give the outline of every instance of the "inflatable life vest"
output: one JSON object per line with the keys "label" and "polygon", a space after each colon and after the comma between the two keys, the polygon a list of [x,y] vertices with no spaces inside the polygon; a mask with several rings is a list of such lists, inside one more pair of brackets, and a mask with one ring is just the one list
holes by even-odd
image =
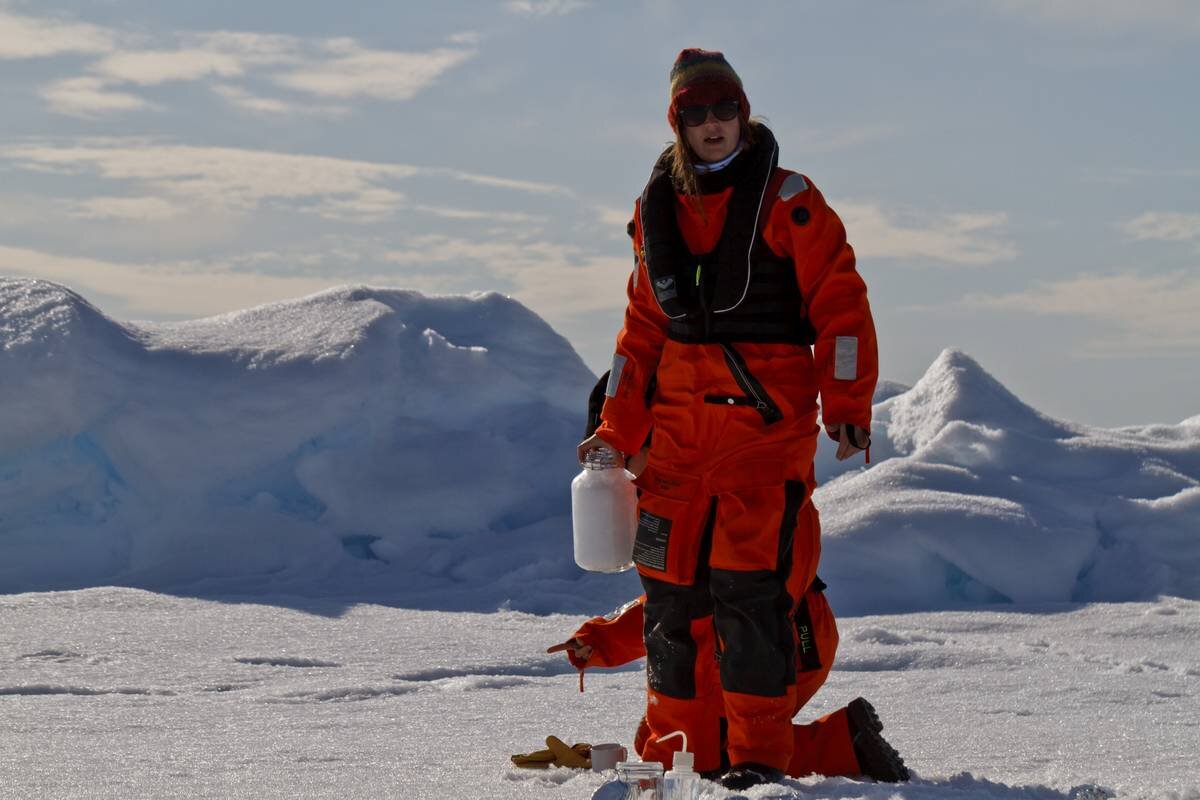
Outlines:
{"label": "inflatable life vest", "polygon": [[739,342],[813,344],[816,338],[797,279],[793,259],[776,257],[762,237],[762,230],[787,172],[778,169],[778,144],[766,126],[758,125],[758,144],[739,158],[748,159],[736,180],[720,239],[712,252],[696,255],[689,251],[675,216],[676,194],[670,172],[670,150],[665,151],[656,163],[641,198],[640,209],[645,264],[655,297],[668,320],[668,338],[685,343],[728,343]]}

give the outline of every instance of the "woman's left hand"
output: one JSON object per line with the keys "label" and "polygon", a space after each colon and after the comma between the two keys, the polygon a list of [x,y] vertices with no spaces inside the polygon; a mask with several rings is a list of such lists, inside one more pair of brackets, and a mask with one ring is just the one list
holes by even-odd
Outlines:
{"label": "woman's left hand", "polygon": [[830,438],[838,442],[836,457],[838,461],[843,461],[862,451],[868,447],[870,443],[869,431],[850,424],[832,423],[825,427]]}

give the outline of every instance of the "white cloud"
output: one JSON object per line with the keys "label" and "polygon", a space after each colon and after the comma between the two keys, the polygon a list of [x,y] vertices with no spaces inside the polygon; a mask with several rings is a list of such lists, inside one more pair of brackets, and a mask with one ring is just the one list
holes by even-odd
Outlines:
{"label": "white cloud", "polygon": [[619,231],[623,236],[626,235],[626,227],[634,215],[632,205],[628,208],[596,207],[595,212],[599,223],[604,226],[613,228]]}
{"label": "white cloud", "polygon": [[232,85],[214,85],[212,90],[231,104],[246,111],[257,114],[278,115],[304,115],[335,117],[347,115],[351,110],[344,106],[339,106],[285,101],[277,98],[265,97],[253,94],[240,87]]}
{"label": "white cloud", "polygon": [[182,39],[185,48],[237,56],[243,65],[265,65],[297,62],[305,46],[305,40],[291,35],[233,31],[215,31],[211,32],[187,34]]}
{"label": "white cloud", "polygon": [[565,186],[543,182],[512,179],[450,169],[438,169],[430,171],[459,181],[496,188],[513,190],[536,194],[574,195],[573,191]]}
{"label": "white cloud", "polygon": [[1145,275],[1134,272],[1105,276],[1083,275],[1067,280],[1040,284],[1026,291],[996,296],[970,295],[962,301],[967,308],[999,309],[1046,316],[1077,316],[1095,319],[1112,330],[1112,334],[1090,344],[1094,352],[1108,354],[1200,352],[1200,316],[1194,312],[1200,305],[1200,275],[1181,271],[1160,275]]}
{"label": "white cloud", "polygon": [[245,70],[242,60],[236,55],[200,49],[180,49],[176,50],[153,50],[120,52],[107,56],[91,67],[92,71],[112,81],[126,82],[141,85],[152,85],[180,81],[193,81],[212,76],[227,78],[241,76]]}
{"label": "white cloud", "polygon": [[1039,23],[1048,23],[1119,32],[1145,28],[1152,28],[1173,34],[1200,34],[1200,5],[1193,0],[1139,0],[1133,3],[1126,0],[992,0],[993,5],[1003,11],[1025,17]]}
{"label": "white cloud", "polygon": [[452,44],[467,46],[475,46],[481,43],[483,39],[483,35],[477,31],[462,31],[447,37],[447,41]]}
{"label": "white cloud", "polygon": [[160,221],[181,215],[186,210],[179,205],[158,197],[131,197],[99,196],[76,203],[69,215],[84,219],[146,221]]}
{"label": "white cloud", "polygon": [[54,82],[43,88],[40,93],[51,109],[57,113],[72,116],[88,118],[108,114],[154,108],[152,104],[135,95],[112,90],[105,81],[90,77],[81,77]]}
{"label": "white cloud", "polygon": [[[161,318],[165,316],[201,317],[236,310],[258,304],[303,296],[328,288],[333,283],[354,281],[343,279],[334,282],[322,277],[269,275],[232,272],[210,263],[199,265],[162,265],[144,266],[54,254],[30,249],[0,246],[0,268],[7,274],[39,278],[62,283],[81,293],[118,298],[122,305],[120,312],[124,317]],[[383,283],[385,275],[363,276],[362,282]]]}
{"label": "white cloud", "polygon": [[271,77],[275,83],[291,89],[322,96],[344,98],[363,96],[395,101],[408,100],[437,80],[443,73],[474,56],[475,50],[450,48],[440,48],[425,52],[405,52],[370,50],[340,40],[330,44],[329,49],[339,54],[336,58],[309,64]]}
{"label": "white cloud", "polygon": [[569,194],[565,187],[438,168],[220,147],[200,147],[124,139],[86,141],[76,145],[35,143],[0,147],[0,158],[17,168],[67,174],[94,174],[112,181],[131,182],[144,188],[145,194],[162,196],[173,202],[246,212],[270,202],[290,204],[297,208],[342,221],[370,222],[389,216],[405,205],[405,198],[392,184],[417,176],[436,176],[532,194]]}
{"label": "white cloud", "polygon": [[548,319],[591,311],[616,309],[624,305],[624,290],[631,268],[629,259],[588,254],[577,246],[539,240],[493,238],[480,240],[432,234],[412,238],[401,248],[386,253],[387,260],[419,274],[434,275],[447,272],[438,265],[475,266],[515,287],[510,294]]}
{"label": "white cloud", "polygon": [[110,52],[115,46],[115,33],[104,28],[61,18],[45,17],[33,17],[17,15],[0,8],[0,59],[25,59],[51,56],[68,53],[92,54]]}
{"label": "white cloud", "polygon": [[428,87],[449,70],[473,57],[481,34],[468,30],[449,36],[452,46],[417,52],[368,49],[351,38],[309,39],[287,35],[228,31],[158,34],[153,46],[145,46],[148,36],[49,17],[20,16],[0,9],[0,60],[74,53],[103,56],[86,67],[86,74],[45,86],[41,92],[54,112],[77,116],[96,116],[148,107],[149,102],[128,92],[130,87],[145,87],[177,82],[212,82],[221,97],[244,109],[271,114],[341,113],[341,109],[322,105],[316,112],[288,99],[251,95],[246,87],[232,84],[233,80],[256,78],[302,94],[339,98],[366,97],[390,101],[407,101]]}
{"label": "white cloud", "polygon": [[413,205],[410,209],[448,219],[469,220],[486,220],[498,222],[523,224],[527,223],[542,224],[548,221],[547,217],[520,212],[491,211],[424,205]]}
{"label": "white cloud", "polygon": [[1001,236],[1001,230],[1008,220],[1004,213],[961,213],[933,216],[923,215],[915,219],[899,221],[876,203],[836,203],[836,208],[846,224],[849,240],[860,258],[890,258],[968,266],[980,266],[1014,258],[1019,254],[1016,246]]}
{"label": "white cloud", "polygon": [[325,157],[228,148],[121,142],[72,146],[25,145],[2,148],[0,154],[19,165],[72,174],[93,172],[107,179],[145,183],[158,191],[194,203],[248,210],[272,199],[293,201],[325,199],[344,213],[358,205],[376,216],[389,201],[399,200],[397,194],[381,194],[378,182],[412,177],[420,169],[402,164],[382,164]]}
{"label": "white cloud", "polygon": [[504,4],[505,9],[511,13],[529,16],[556,16],[569,14],[587,7],[589,3],[584,0],[510,0]]}
{"label": "white cloud", "polygon": [[1191,214],[1168,212],[1148,212],[1119,225],[1120,229],[1133,238],[1139,240],[1187,241],[1200,239],[1200,214]]}

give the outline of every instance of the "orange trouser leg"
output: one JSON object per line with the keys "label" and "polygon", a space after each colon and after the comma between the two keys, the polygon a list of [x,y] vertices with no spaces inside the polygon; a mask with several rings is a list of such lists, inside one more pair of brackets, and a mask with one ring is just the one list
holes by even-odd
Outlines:
{"label": "orange trouser leg", "polygon": [[645,761],[660,761],[669,769],[675,751],[684,749],[685,739],[670,735],[680,730],[686,735],[686,748],[694,754],[695,769],[702,771],[719,769],[721,762],[721,688],[717,674],[710,600],[706,583],[684,586],[653,579],[643,574],[642,579],[646,594],[644,627],[647,651],[647,704],[644,725],[639,727],[637,750]]}
{"label": "orange trouser leg", "polygon": [[849,734],[848,722],[845,709],[840,709],[809,724],[793,726],[794,746],[792,758],[785,771],[788,775],[796,777],[813,774],[828,776],[855,776],[861,773]]}
{"label": "orange trouser leg", "polygon": [[791,720],[797,708],[795,633],[792,615],[794,601],[787,584],[795,557],[793,550],[799,513],[808,495],[804,482],[789,481],[782,485],[741,489],[721,494],[717,504],[710,559],[714,622],[721,650],[720,673],[728,725],[727,750],[731,764],[753,762],[785,770],[791,760],[794,741]]}
{"label": "orange trouser leg", "polygon": [[834,662],[839,641],[839,636],[832,611],[823,592],[824,584],[817,584],[804,593],[793,615],[796,638],[796,712],[804,707],[824,684]]}

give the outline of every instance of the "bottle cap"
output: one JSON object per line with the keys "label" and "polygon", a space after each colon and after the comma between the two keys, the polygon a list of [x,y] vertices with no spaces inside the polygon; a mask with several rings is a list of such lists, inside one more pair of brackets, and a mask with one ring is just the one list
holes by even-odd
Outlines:
{"label": "bottle cap", "polygon": [[675,751],[673,758],[673,770],[688,772],[694,771],[694,754],[687,751]]}
{"label": "bottle cap", "polygon": [[618,463],[618,455],[613,451],[604,447],[597,447],[589,451],[585,454],[582,466],[586,469],[599,470],[605,470],[614,468],[622,465]]}

